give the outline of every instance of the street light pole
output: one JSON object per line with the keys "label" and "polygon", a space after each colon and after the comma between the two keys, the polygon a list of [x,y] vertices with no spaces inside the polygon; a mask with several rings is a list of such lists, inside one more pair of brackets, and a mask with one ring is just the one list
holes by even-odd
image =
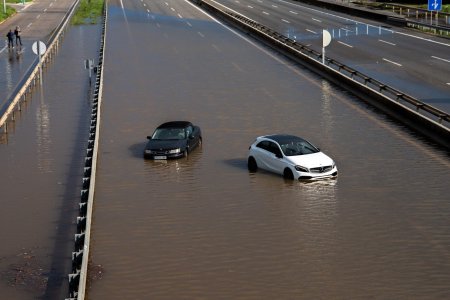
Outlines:
{"label": "street light pole", "polygon": [[5,16],[6,14],[6,0],[3,0],[4,12]]}

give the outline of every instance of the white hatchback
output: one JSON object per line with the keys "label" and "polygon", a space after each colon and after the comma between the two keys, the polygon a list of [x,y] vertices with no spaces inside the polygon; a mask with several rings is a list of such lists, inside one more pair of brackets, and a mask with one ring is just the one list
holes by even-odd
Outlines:
{"label": "white hatchback", "polygon": [[336,177],[338,173],[337,168],[333,160],[310,143],[303,139],[295,136],[278,134],[258,137],[254,143],[249,147],[248,162],[248,168],[250,172],[255,172],[259,168],[282,175],[287,179],[303,180]]}

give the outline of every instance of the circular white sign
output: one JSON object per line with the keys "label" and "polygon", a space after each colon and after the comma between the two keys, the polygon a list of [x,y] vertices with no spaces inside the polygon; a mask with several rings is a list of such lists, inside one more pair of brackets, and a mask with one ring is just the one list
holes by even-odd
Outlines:
{"label": "circular white sign", "polygon": [[329,31],[325,30],[323,30],[323,47],[327,47],[331,42],[331,35]]}
{"label": "circular white sign", "polygon": [[[46,44],[41,41],[37,42],[34,42],[32,45],[32,51],[37,55],[43,55],[46,51]],[[38,44],[39,42],[39,46],[38,48]],[[38,52],[39,49],[39,54]]]}

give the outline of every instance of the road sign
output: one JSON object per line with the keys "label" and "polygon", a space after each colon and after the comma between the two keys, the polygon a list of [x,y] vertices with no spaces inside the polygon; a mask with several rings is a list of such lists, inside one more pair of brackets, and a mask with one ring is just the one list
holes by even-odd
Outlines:
{"label": "road sign", "polygon": [[442,0],[428,0],[428,10],[431,11],[441,11],[442,7]]}
{"label": "road sign", "polygon": [[327,30],[323,30],[323,39],[322,56],[322,64],[325,64],[325,47],[326,47],[330,44],[332,39],[331,36],[330,32]]}
{"label": "road sign", "polygon": [[34,42],[32,45],[32,51],[37,55],[43,55],[46,51],[46,44],[41,41],[37,42]]}

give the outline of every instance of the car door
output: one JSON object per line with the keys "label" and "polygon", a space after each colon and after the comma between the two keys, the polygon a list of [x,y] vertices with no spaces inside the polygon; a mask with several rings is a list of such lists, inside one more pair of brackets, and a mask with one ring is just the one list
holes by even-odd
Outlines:
{"label": "car door", "polygon": [[267,160],[267,164],[271,171],[279,174],[283,174],[285,166],[284,158],[282,153],[281,150],[278,145],[274,142],[269,141],[269,146],[268,151],[269,149],[270,154]]}
{"label": "car door", "polygon": [[269,141],[261,141],[255,146],[254,151],[254,156],[256,160],[258,166],[262,169],[269,171],[272,171],[269,167],[270,160],[270,156],[272,156],[272,154],[269,150]]}

